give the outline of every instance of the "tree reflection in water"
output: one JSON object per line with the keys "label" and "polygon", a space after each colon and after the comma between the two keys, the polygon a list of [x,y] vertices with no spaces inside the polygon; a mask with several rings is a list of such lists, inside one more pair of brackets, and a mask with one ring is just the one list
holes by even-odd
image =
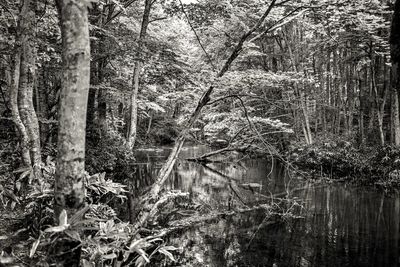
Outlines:
{"label": "tree reflection in water", "polygon": [[[398,195],[386,196],[373,190],[361,189],[343,185],[314,186],[303,180],[290,179],[278,162],[264,160],[244,160],[240,164],[224,163],[213,163],[207,168],[192,162],[180,161],[166,185],[166,189],[177,189],[191,193],[192,198],[196,198],[218,210],[230,208],[229,200],[236,199],[235,206],[243,205],[231,191],[235,190],[246,203],[264,202],[268,196],[285,192],[304,201],[304,209],[299,210],[304,218],[295,220],[288,224],[265,224],[259,227],[266,215],[262,211],[240,214],[182,232],[170,237],[168,242],[182,249],[177,255],[177,263],[166,261],[156,265],[173,266],[352,266],[399,266],[399,241],[400,199]],[[138,160],[145,164],[138,165],[137,180],[147,184],[153,180],[162,161],[168,154],[168,149],[164,150],[144,151],[138,154]],[[181,154],[181,158],[193,157],[208,151],[205,147],[185,148]],[[258,184],[263,186],[250,190],[239,186],[245,184]]]}

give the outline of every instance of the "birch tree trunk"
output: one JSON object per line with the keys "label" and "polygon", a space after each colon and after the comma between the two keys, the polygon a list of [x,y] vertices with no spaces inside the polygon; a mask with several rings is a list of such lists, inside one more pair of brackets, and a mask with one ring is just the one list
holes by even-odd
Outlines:
{"label": "birch tree trunk", "polygon": [[[57,7],[59,15],[62,38],[62,81],[59,108],[58,148],[55,179],[55,194],[54,209],[57,222],[61,213],[64,209],[69,219],[84,205],[85,193],[84,183],[86,118],[90,77],[90,49],[87,1],[65,0],[56,0]],[[50,255],[55,258],[51,259],[56,262],[56,266],[79,266],[80,260],[81,246],[79,241],[64,237],[56,242]]]}
{"label": "birch tree trunk", "polygon": [[87,5],[84,1],[64,0],[56,0],[59,13],[62,36],[63,49],[62,53],[63,67],[62,86],[60,98],[59,116],[58,147],[55,189],[55,215],[57,220],[61,211],[65,209],[70,217],[84,204],[85,195],[83,182],[84,174],[85,146],[86,114],[89,87],[90,67],[90,49],[88,23],[87,9]]}
{"label": "birch tree trunk", "polygon": [[24,0],[21,12],[20,25],[19,29],[21,33],[21,44],[20,73],[18,92],[18,106],[21,118],[25,126],[29,140],[29,147],[31,159],[31,163],[33,164],[35,174],[39,179],[40,173],[41,154],[40,145],[40,136],[39,125],[33,102],[33,94],[36,71],[36,35],[36,21],[35,14],[37,5],[36,0]]}
{"label": "birch tree trunk", "polygon": [[138,108],[138,98],[139,84],[140,72],[142,68],[143,56],[143,47],[146,36],[149,23],[150,13],[153,0],[145,0],[145,7],[142,20],[141,28],[138,41],[137,56],[138,57],[135,64],[133,74],[133,88],[131,93],[129,113],[127,124],[127,129],[126,136],[128,149],[132,149],[135,143],[137,135]]}
{"label": "birch tree trunk", "polygon": [[17,36],[16,47],[13,57],[12,58],[10,95],[10,106],[12,114],[12,118],[20,135],[20,144],[22,157],[22,161],[25,166],[31,166],[31,161],[29,149],[29,139],[28,134],[26,128],[21,119],[18,107],[19,84],[20,72],[20,48],[19,50],[20,41]]}

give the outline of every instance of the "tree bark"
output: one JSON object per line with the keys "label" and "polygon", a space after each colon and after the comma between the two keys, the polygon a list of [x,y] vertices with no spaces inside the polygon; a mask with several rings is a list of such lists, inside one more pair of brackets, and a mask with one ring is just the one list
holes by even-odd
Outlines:
{"label": "tree bark", "polygon": [[400,62],[400,0],[396,0],[394,7],[394,11],[392,19],[390,41],[391,56],[392,68],[392,80],[391,84],[393,92],[393,109],[392,107],[393,119],[394,139],[396,147],[400,145],[400,132],[399,109],[399,101],[398,97],[400,90],[400,70],[399,66]]}
{"label": "tree bark", "polygon": [[[86,118],[90,78],[90,52],[88,10],[87,1],[65,0],[56,0],[57,7],[59,15],[62,38],[62,82],[59,107],[58,150],[56,163],[54,211],[56,223],[61,213],[65,209],[68,218],[73,217],[84,204],[85,198],[84,178],[85,174],[85,150]],[[56,266],[79,266],[80,262],[81,246],[79,241],[73,240],[67,236],[61,236],[50,249],[50,261],[55,262]]]}
{"label": "tree bark", "polygon": [[379,133],[381,146],[385,146],[385,135],[383,127],[384,112],[386,103],[387,95],[388,92],[385,86],[383,90],[384,90],[383,94],[382,99],[380,99],[376,79],[376,71],[374,67],[374,61],[372,61],[371,64],[371,78],[372,86],[375,98],[375,102],[377,110],[377,114],[378,126]]}
{"label": "tree bark", "polygon": [[41,151],[40,146],[40,136],[39,125],[33,101],[33,95],[36,71],[36,39],[36,21],[35,14],[37,5],[36,0],[25,0],[22,5],[20,23],[19,31],[21,32],[21,48],[20,71],[18,94],[18,106],[21,118],[26,128],[29,140],[29,147],[32,165],[33,165],[36,177],[40,176]]}
{"label": "tree bark", "polygon": [[149,23],[150,13],[153,0],[145,0],[145,7],[142,20],[141,28],[138,41],[137,56],[138,58],[135,64],[133,74],[133,87],[130,100],[130,104],[126,136],[128,149],[132,149],[135,143],[137,135],[138,108],[138,98],[139,84],[140,72],[142,68],[143,60],[143,47],[146,36]]}
{"label": "tree bark", "polygon": [[87,103],[89,88],[90,66],[90,51],[87,4],[85,1],[63,0],[56,0],[59,13],[63,48],[62,54],[63,66],[62,86],[60,98],[59,117],[58,144],[57,165],[55,179],[55,216],[57,221],[61,211],[65,209],[70,218],[84,203],[85,194],[84,189],[85,140]]}
{"label": "tree bark", "polygon": [[21,119],[18,107],[18,97],[20,73],[20,48],[19,50],[20,41],[17,36],[16,47],[13,57],[12,58],[11,80],[10,93],[10,106],[12,114],[12,118],[20,135],[20,144],[22,156],[22,161],[25,166],[31,166],[31,161],[29,149],[29,139],[28,134],[26,128]]}

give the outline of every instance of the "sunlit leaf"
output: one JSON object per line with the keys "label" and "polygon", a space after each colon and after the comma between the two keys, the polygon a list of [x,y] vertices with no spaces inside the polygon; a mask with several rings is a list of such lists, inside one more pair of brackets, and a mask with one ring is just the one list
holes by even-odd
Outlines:
{"label": "sunlit leaf", "polygon": [[67,225],[67,213],[65,209],[63,209],[60,214],[59,217],[59,225],[62,226]]}
{"label": "sunlit leaf", "polygon": [[160,248],[158,251],[158,252],[163,254],[169,258],[170,260],[175,262],[175,258],[173,257],[172,253],[168,251],[168,250],[164,248]]}
{"label": "sunlit leaf", "polygon": [[47,228],[46,230],[45,228],[45,232],[50,232],[48,233],[52,232],[54,233],[61,232],[65,231],[68,227],[69,226],[68,224],[66,225],[56,226]]}
{"label": "sunlit leaf", "polygon": [[29,256],[31,258],[33,257],[40,243],[40,236],[33,244],[30,251]]}

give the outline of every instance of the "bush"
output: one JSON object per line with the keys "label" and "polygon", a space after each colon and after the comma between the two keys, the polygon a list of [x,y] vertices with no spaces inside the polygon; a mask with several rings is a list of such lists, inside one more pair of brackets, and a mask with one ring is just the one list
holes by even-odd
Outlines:
{"label": "bush", "polygon": [[90,173],[99,173],[106,172],[113,175],[113,177],[120,177],[129,178],[133,172],[133,168],[132,166],[135,160],[133,152],[128,150],[125,144],[125,140],[120,133],[113,131],[109,131],[107,135],[102,136],[101,135],[93,131],[87,139],[86,162],[86,170]]}

